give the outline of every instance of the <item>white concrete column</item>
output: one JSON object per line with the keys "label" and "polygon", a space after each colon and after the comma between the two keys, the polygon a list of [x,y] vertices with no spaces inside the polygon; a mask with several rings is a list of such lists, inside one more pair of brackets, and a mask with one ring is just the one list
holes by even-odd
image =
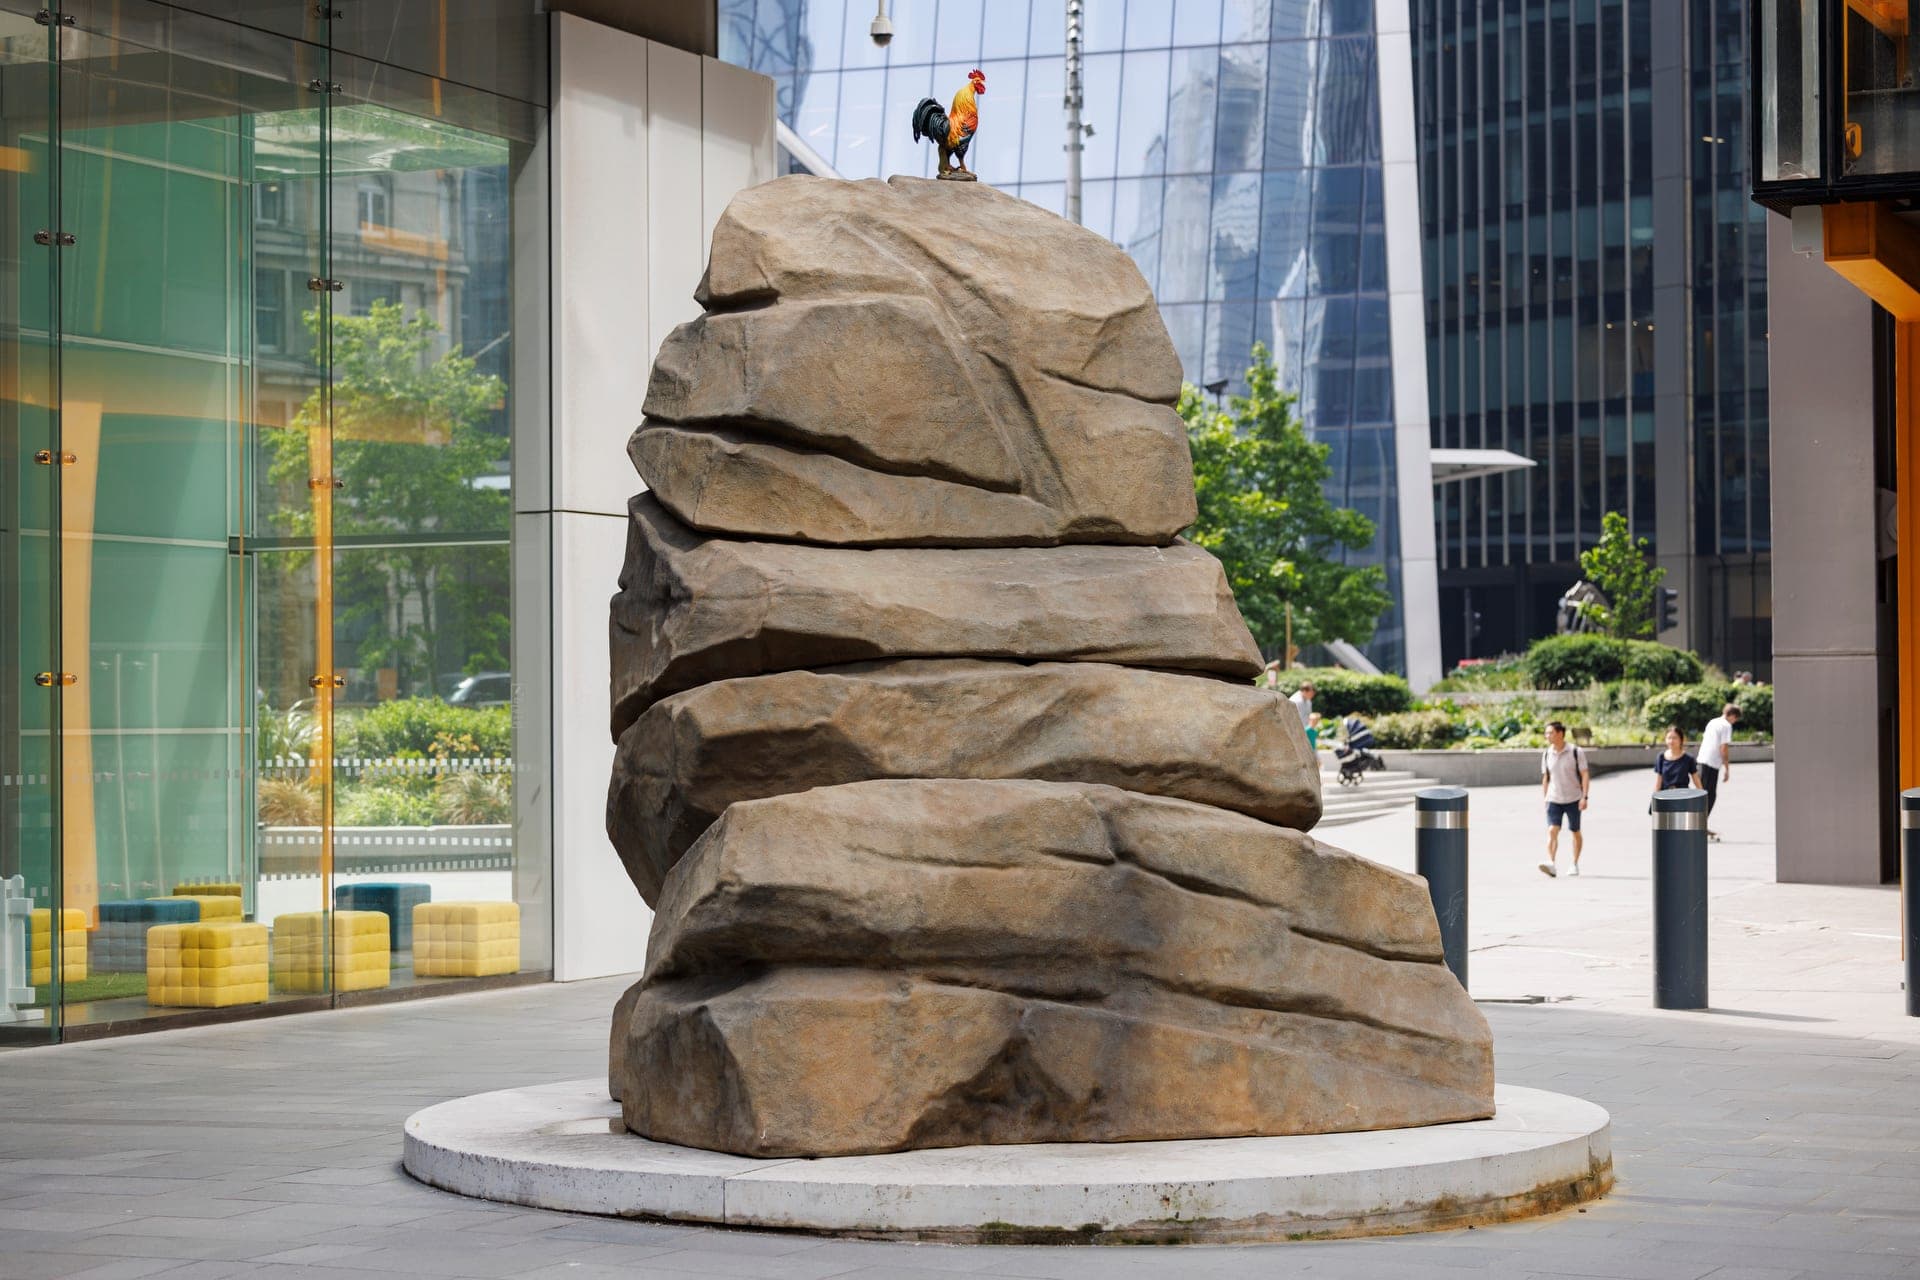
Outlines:
{"label": "white concrete column", "polygon": [[1426,352],[1425,304],[1411,33],[1407,0],[1376,0],[1376,83],[1379,96],[1383,195],[1387,256],[1401,572],[1401,602],[1408,678],[1416,691],[1423,691],[1442,677]]}
{"label": "white concrete column", "polygon": [[547,600],[523,590],[517,609],[516,651],[530,680],[544,678],[551,707],[551,784],[545,796],[529,798],[526,822],[544,805],[553,832],[554,977],[570,981],[639,969],[651,916],[620,865],[604,831],[605,796],[615,748],[609,736],[608,606],[624,556],[627,501],[644,486],[625,459],[625,443],[639,421],[653,355],[673,326],[699,315],[692,296],[705,264],[708,231],[733,192],[775,176],[774,93],[771,79],[567,15],[554,15],[551,42],[551,440],[544,462],[552,477],[548,494],[530,486],[515,522],[525,567],[543,558]]}

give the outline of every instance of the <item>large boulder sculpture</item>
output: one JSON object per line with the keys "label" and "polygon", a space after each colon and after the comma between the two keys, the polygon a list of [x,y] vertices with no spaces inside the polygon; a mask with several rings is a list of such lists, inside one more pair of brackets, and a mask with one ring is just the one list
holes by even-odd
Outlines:
{"label": "large boulder sculpture", "polygon": [[619,745],[606,815],[616,850],[655,916],[644,977],[619,1002],[611,1035],[610,1086],[635,1134],[749,1156],[833,1156],[981,1143],[1082,1142],[1314,1133],[1430,1124],[1492,1115],[1492,1047],[1485,1021],[1444,966],[1435,918],[1422,882],[1316,842],[1320,774],[1292,708],[1250,684],[1260,658],[1215,559],[1177,535],[1195,516],[1191,464],[1176,401],[1181,369],[1149,290],[1130,259],[1105,239],[983,185],[785,178],[740,194],[721,217],[698,298],[706,313],[665,340],[629,454],[651,491],[633,501],[626,565],[612,611],[612,730]]}

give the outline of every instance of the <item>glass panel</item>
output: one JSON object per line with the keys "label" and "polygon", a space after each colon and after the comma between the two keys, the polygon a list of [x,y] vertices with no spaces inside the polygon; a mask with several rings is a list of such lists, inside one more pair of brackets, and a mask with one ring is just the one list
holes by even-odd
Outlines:
{"label": "glass panel", "polygon": [[[325,165],[323,99],[307,86],[328,76],[325,51],[268,33],[135,3],[81,6],[60,64],[60,224],[77,242],[61,254],[61,449],[74,460],[60,469],[61,664],[78,678],[64,693],[60,752],[65,907],[85,913],[88,974],[62,991],[68,1020],[93,1023],[327,993],[325,750],[328,697],[307,684],[324,667],[323,582],[311,551],[272,554],[273,538],[309,547],[324,531],[309,476],[325,474],[324,416],[309,402],[322,364],[290,310],[312,305],[307,280],[325,275],[319,177]],[[178,923],[215,924],[231,964],[204,968],[180,959]],[[297,971],[269,968],[269,931],[278,963],[310,939]]]}
{"label": "glass panel", "polygon": [[[545,201],[530,143],[538,122],[501,114],[499,101],[456,101],[451,88],[337,57],[329,203],[332,270],[354,305],[330,318],[330,358],[334,495],[332,575],[333,670],[343,682],[336,725],[333,907],[387,913],[393,934],[381,986],[487,976],[547,967],[551,956],[520,941],[546,938],[547,868],[520,864],[515,825],[515,684],[511,637],[512,426],[517,408],[516,347],[541,333],[516,331],[515,232],[523,213],[537,216]],[[425,937],[410,916],[421,901],[473,908],[482,939],[478,950]],[[335,963],[339,990],[376,979]],[[888,76],[921,95],[929,69]]]}
{"label": "glass panel", "polygon": [[1848,0],[1845,10],[1846,122],[1843,148],[1847,173],[1880,174],[1920,171],[1920,89],[1914,74],[1916,43],[1920,36],[1911,26],[1908,0]]}
{"label": "glass panel", "polygon": [[1118,174],[1123,177],[1144,174],[1157,174],[1164,170],[1166,146],[1165,141],[1169,76],[1169,52],[1161,51],[1125,54],[1118,129]]}
{"label": "glass panel", "polygon": [[0,4],[0,274],[0,436],[0,947],[0,1045],[44,1043],[57,1034],[56,1010],[67,950],[51,945],[60,897],[58,842],[60,772],[52,765],[60,692],[36,683],[36,674],[58,667],[57,554],[57,467],[38,463],[35,456],[57,447],[57,366],[51,309],[58,259],[55,249],[35,243],[36,233],[56,226],[50,150],[55,122],[54,44],[32,18],[34,5]]}
{"label": "glass panel", "polygon": [[1028,54],[1027,39],[1030,0],[985,0],[981,28],[982,54],[983,58],[1016,58]]}

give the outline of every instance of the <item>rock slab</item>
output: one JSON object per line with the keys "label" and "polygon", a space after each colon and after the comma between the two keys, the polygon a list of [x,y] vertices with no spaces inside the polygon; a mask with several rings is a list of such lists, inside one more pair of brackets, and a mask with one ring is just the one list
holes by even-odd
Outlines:
{"label": "rock slab", "polygon": [[889,657],[957,657],[1088,660],[1192,671],[1250,680],[1260,671],[1260,657],[1215,557],[1184,540],[1167,547],[1068,546],[1039,549],[851,549],[700,536],[677,521],[649,493],[632,501],[625,571],[613,604],[612,657],[615,738],[660,697],[716,680]]}
{"label": "rock slab", "polygon": [[[672,332],[658,354],[644,408],[648,424],[731,432],[805,448],[887,477],[933,480],[1027,500],[1042,511],[987,500],[932,526],[970,544],[1046,541],[1168,543],[1193,520],[1196,508],[1185,425],[1173,407],[1182,382],[1179,362],[1150,290],[1129,256],[1105,239],[983,184],[965,188],[911,178],[850,183],[794,175],[740,193],[714,229],[712,260],[697,296],[708,314]],[[684,466],[656,465],[648,448],[635,449],[644,476],[671,511],[707,510],[710,521],[753,524],[751,494],[738,488],[711,489]],[[838,514],[824,497],[790,502],[786,514],[806,518],[795,536],[834,542]],[[925,508],[893,526],[868,497],[869,538],[915,542],[930,531]]]}
{"label": "rock slab", "polygon": [[1278,713],[1274,694],[1242,684],[1094,662],[1024,664],[964,660],[899,660],[717,681],[658,701],[620,737],[606,817],[614,847],[649,906],[674,863],[732,803],[876,778],[980,778],[1102,783],[1227,809],[1290,828],[1309,829],[1320,817],[1319,771],[1296,715]]}
{"label": "rock slab", "polygon": [[847,1155],[988,1142],[1094,1142],[1342,1131],[1474,1119],[1490,1114],[1491,1042],[1483,1019],[1446,968],[1423,883],[1251,818],[1107,787],[1036,782],[917,780],[856,783],[734,804],[674,869],[662,894],[646,972],[615,1029],[612,1084],[632,1129],[663,1141],[753,1155]]}

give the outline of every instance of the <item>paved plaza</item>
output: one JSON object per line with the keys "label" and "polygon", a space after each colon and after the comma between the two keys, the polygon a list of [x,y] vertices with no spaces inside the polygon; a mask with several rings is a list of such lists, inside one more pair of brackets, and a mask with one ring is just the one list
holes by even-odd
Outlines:
{"label": "paved plaza", "polygon": [[[622,981],[543,986],[0,1055],[0,1277],[290,1277],[712,1277],[929,1279],[959,1275],[1034,1277],[1444,1277],[1458,1274],[1743,1280],[1920,1274],[1920,1031],[1900,1013],[1896,891],[1772,885],[1772,768],[1738,768],[1714,822],[1727,839],[1714,847],[1713,1012],[1652,1012],[1645,781],[1638,774],[1598,779],[1582,877],[1542,877],[1536,793],[1526,788],[1474,792],[1472,986],[1494,1027],[1501,1080],[1587,1096],[1613,1112],[1618,1188],[1592,1207],[1512,1226],[1365,1241],[1200,1248],[1005,1248],[863,1243],[586,1218],[466,1201],[413,1183],[398,1169],[400,1123],[415,1109],[464,1093],[595,1075],[604,1069],[607,1017]],[[1335,843],[1411,866],[1409,813],[1331,831]]]}

